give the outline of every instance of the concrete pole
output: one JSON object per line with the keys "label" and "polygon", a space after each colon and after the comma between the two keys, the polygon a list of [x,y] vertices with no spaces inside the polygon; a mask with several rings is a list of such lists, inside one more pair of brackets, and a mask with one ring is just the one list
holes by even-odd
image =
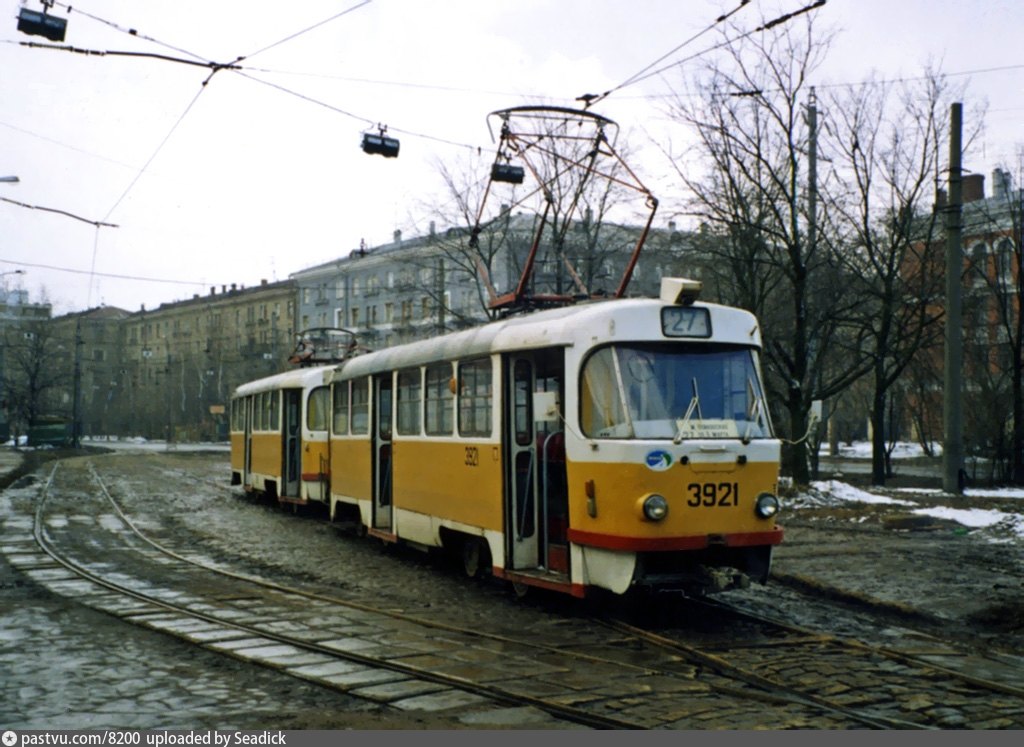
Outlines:
{"label": "concrete pole", "polygon": [[961,279],[963,262],[962,253],[962,104],[958,102],[951,105],[949,188],[949,201],[946,213],[946,317],[945,340],[943,477],[943,490],[948,493],[962,494],[960,475],[964,459],[962,412],[962,392],[963,388],[962,293]]}
{"label": "concrete pole", "polygon": [[72,440],[72,448],[77,449],[81,446],[82,426],[82,403],[81,380],[81,350],[83,345],[81,327],[81,315],[76,320],[74,336],[73,393]]}

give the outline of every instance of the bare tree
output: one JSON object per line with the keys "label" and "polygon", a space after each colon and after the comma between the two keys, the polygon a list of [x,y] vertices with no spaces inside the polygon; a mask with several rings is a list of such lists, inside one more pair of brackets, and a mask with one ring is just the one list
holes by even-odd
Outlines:
{"label": "bare tree", "polygon": [[[972,409],[975,422],[981,413],[990,412],[991,418],[975,423],[974,446],[987,451],[993,460],[1006,462],[1006,478],[1018,484],[1024,483],[1024,314],[1020,313],[1024,305],[1024,249],[1024,190],[1014,186],[1008,168],[995,169],[992,198],[969,203],[964,210],[964,235],[969,237],[968,258],[965,275],[967,289],[964,306],[965,336],[965,354],[970,365],[969,375],[972,383],[968,396],[980,402]],[[1007,422],[1005,407],[1007,398],[1011,403],[1011,416]]]}
{"label": "bare tree", "polygon": [[68,391],[72,376],[72,365],[75,341],[58,336],[49,320],[38,320],[10,326],[5,330],[4,351],[4,397],[9,416],[15,431],[36,425],[44,415],[69,415],[70,402],[63,402],[60,395]]}
{"label": "bare tree", "polygon": [[932,72],[922,81],[895,85],[872,81],[857,87],[834,89],[828,104],[829,120],[827,144],[836,176],[832,208],[833,232],[847,249],[839,253],[861,305],[853,320],[861,329],[856,338],[860,355],[867,357],[871,365],[872,482],[881,486],[892,473],[887,435],[895,436],[887,426],[887,410],[894,411],[891,399],[898,381],[917,352],[939,338],[942,310],[933,300],[943,289],[944,270],[931,248],[942,228],[932,205],[942,137],[941,115],[951,101],[942,78]]}
{"label": "bare tree", "polygon": [[698,74],[691,90],[683,90],[670,106],[670,115],[696,133],[699,163],[694,171],[680,159],[675,162],[679,178],[694,196],[691,212],[723,238],[721,271],[729,273],[736,296],[722,299],[739,303],[757,314],[765,331],[767,380],[775,402],[782,402],[782,418],[791,438],[784,440],[783,469],[801,483],[809,480],[808,441],[812,403],[840,392],[867,370],[867,362],[859,354],[838,364],[828,363],[857,309],[830,237],[818,239],[817,225],[827,225],[825,190],[811,189],[808,151],[816,146],[815,135],[807,123],[808,78],[828,50],[829,36],[816,34],[812,16],[803,16],[799,22],[776,25],[757,36],[744,35],[723,41],[724,59],[711,60]]}
{"label": "bare tree", "polygon": [[[466,158],[438,160],[437,170],[444,186],[442,201],[427,208],[448,229],[431,233],[430,245],[435,251],[417,261],[417,268],[437,273],[434,277],[437,282],[425,284],[421,288],[444,313],[458,324],[473,324],[482,318],[494,318],[490,306],[494,294],[490,279],[502,277],[504,268],[501,263],[511,261],[522,252],[513,251],[516,242],[523,243],[522,232],[514,230],[513,217],[507,203],[496,218],[486,224],[473,241],[472,231],[484,199],[490,160],[475,152]],[[460,279],[471,283],[477,303],[476,310],[455,307],[446,298],[444,289]]]}

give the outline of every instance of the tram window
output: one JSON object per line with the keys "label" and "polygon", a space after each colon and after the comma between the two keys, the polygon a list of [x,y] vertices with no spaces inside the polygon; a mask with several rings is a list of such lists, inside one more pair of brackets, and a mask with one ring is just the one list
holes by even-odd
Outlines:
{"label": "tram window", "polygon": [[352,381],[351,386],[351,434],[367,434],[369,430],[369,392],[368,379],[364,378]]}
{"label": "tram window", "polygon": [[335,385],[333,389],[333,433],[337,435],[344,435],[348,433],[349,417],[349,382],[342,382]]}
{"label": "tram window", "polygon": [[328,422],[330,407],[330,389],[324,385],[313,389],[309,396],[307,404],[307,428],[312,431],[326,431],[328,427]]}
{"label": "tram window", "polygon": [[[619,383],[616,374],[616,361],[612,347],[605,347],[596,352],[587,360],[583,373],[581,399],[581,423],[584,434],[590,437],[609,434],[618,434],[619,430],[629,428],[625,415],[619,390]],[[620,437],[629,435],[626,431]]]}
{"label": "tram window", "polygon": [[253,412],[254,420],[253,429],[259,431],[264,430],[264,405],[265,393],[259,393],[254,396],[254,407]]}
{"label": "tram window", "polygon": [[770,438],[771,430],[760,384],[754,350],[739,346],[706,344],[684,345],[662,345],[636,344],[607,346],[594,353],[584,364],[581,386],[581,424],[584,434],[593,438],[681,439],[686,438]]}
{"label": "tram window", "polygon": [[459,364],[459,435],[464,436],[487,436],[491,435],[492,386],[491,359],[481,359]]}
{"label": "tram window", "polygon": [[521,445],[527,445],[531,442],[533,435],[532,398],[533,389],[532,375],[533,373],[531,364],[525,360],[516,360],[514,368],[514,380],[512,396],[513,400],[513,418],[516,444]]}
{"label": "tram window", "polygon": [[309,392],[309,399],[306,405],[306,427],[312,430],[327,430],[331,409],[331,389],[326,386],[318,386]]}
{"label": "tram window", "polygon": [[274,432],[280,430],[279,409],[280,391],[267,392],[267,406],[268,412],[267,427]]}
{"label": "tram window", "polygon": [[451,388],[452,370],[451,364],[445,363],[428,367],[426,371],[425,404],[425,430],[428,435],[451,435],[453,428],[454,395]]}
{"label": "tram window", "polygon": [[421,379],[421,370],[417,369],[399,372],[398,377],[397,406],[397,430],[400,435],[420,435]]}
{"label": "tram window", "polygon": [[231,401],[231,430],[236,432],[244,430],[244,421],[242,414],[244,411],[244,399],[235,399]]}

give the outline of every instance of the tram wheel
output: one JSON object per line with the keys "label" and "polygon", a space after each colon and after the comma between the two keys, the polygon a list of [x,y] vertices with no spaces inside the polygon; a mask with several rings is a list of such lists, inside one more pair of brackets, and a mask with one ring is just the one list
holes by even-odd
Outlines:
{"label": "tram wheel", "polygon": [[523,599],[528,595],[530,588],[528,584],[517,582],[512,582],[512,589],[517,599]]}
{"label": "tram wheel", "polygon": [[478,578],[484,576],[489,569],[490,555],[488,546],[483,538],[467,538],[462,545],[462,558],[464,571],[469,578]]}

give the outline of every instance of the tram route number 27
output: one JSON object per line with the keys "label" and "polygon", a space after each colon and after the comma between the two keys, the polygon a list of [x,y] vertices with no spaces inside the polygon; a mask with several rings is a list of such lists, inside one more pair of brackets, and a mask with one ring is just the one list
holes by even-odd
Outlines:
{"label": "tram route number 27", "polygon": [[479,449],[476,447],[465,447],[465,465],[474,467],[479,466]]}
{"label": "tram route number 27", "polygon": [[687,487],[691,497],[687,500],[687,505],[694,507],[703,506],[739,506],[739,489],[738,482],[722,482],[720,483],[690,483]]}

